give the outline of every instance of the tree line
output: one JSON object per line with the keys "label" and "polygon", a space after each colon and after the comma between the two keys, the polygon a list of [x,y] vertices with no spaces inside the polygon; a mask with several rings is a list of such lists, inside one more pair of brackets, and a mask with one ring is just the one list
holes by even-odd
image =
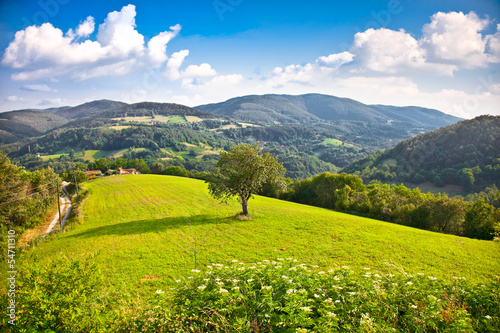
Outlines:
{"label": "tree line", "polygon": [[455,197],[449,197],[445,194],[422,193],[418,188],[412,190],[402,185],[392,185],[375,182],[365,185],[357,175],[323,173],[315,177],[293,182],[284,193],[278,195],[268,188],[262,194],[277,197],[284,200],[351,213],[421,229],[480,239],[490,240],[494,238],[496,228],[500,228],[500,193],[495,186],[488,188],[484,195],[479,195],[472,197],[473,201],[468,201]]}
{"label": "tree line", "polygon": [[2,256],[5,255],[8,230],[15,230],[17,235],[26,229],[34,227],[43,222],[46,213],[48,209],[55,206],[58,198],[57,187],[59,179],[57,174],[51,169],[43,169],[32,172],[26,170],[11,163],[10,159],[0,152],[0,243]]}

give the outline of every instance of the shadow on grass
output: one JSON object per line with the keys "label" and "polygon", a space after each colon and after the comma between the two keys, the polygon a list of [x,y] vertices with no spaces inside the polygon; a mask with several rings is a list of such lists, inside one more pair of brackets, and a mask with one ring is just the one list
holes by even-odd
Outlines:
{"label": "shadow on grass", "polygon": [[224,225],[236,223],[245,223],[236,217],[216,217],[209,215],[195,215],[197,216],[185,217],[169,217],[161,219],[140,220],[120,223],[98,227],[79,233],[69,236],[69,238],[90,238],[109,235],[131,235],[155,232],[162,232],[170,229],[189,228],[190,224],[192,227],[204,225],[215,227],[219,225]]}

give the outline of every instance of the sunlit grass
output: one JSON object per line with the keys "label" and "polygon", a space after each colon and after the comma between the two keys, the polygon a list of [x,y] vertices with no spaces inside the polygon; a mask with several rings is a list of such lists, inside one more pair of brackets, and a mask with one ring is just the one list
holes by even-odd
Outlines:
{"label": "sunlit grass", "polygon": [[313,207],[258,196],[249,202],[250,220],[242,221],[234,217],[242,208],[236,201],[225,205],[211,198],[203,181],[168,176],[140,175],[136,176],[113,176],[86,183],[90,195],[84,206],[84,222],[63,234],[52,238],[24,254],[25,260],[46,260],[51,257],[62,255],[75,258],[98,252],[97,262],[110,285],[124,292],[150,292],[156,288],[163,288],[177,278],[190,272],[195,266],[192,246],[196,244],[198,265],[204,266],[214,262],[229,262],[234,259],[250,262],[279,257],[292,257],[302,262],[318,265],[327,269],[348,265],[354,269],[362,269],[366,267],[383,272],[402,270],[412,273],[421,272],[441,278],[463,277],[472,281],[489,280],[500,272],[500,243],[475,240],[425,231]]}

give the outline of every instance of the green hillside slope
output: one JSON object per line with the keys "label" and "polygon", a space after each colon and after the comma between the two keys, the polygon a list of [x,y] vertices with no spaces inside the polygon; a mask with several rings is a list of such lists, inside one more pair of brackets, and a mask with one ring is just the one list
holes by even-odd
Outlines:
{"label": "green hillside slope", "polygon": [[440,278],[465,277],[471,281],[484,281],[493,278],[500,270],[500,242],[481,241],[434,233],[303,205],[262,197],[250,201],[249,208],[252,219],[244,222],[234,217],[241,207],[237,202],[221,204],[210,197],[205,183],[197,180],[165,176],[141,175],[137,176],[113,176],[88,183],[89,196],[83,207],[83,223],[27,252],[24,256],[24,265],[33,260],[44,262],[51,258],[63,256],[77,258],[97,253],[96,260],[110,286],[124,292],[151,292],[159,288],[165,288],[181,275],[189,274],[194,267],[194,257],[189,248],[195,243],[198,251],[197,260],[201,268],[214,262],[228,263],[233,259],[250,262],[281,257],[293,257],[304,263],[320,265],[326,269],[347,265],[355,269],[367,267],[384,272],[404,270],[412,273],[423,272]]}
{"label": "green hillside slope", "polygon": [[368,180],[377,179],[382,181],[401,182],[419,184],[428,182],[440,187],[446,184],[459,185],[463,186],[465,192],[478,192],[489,186],[495,185],[500,187],[500,116],[480,116],[470,120],[467,120],[402,141],[397,146],[386,151],[358,161],[343,169],[346,173],[355,173]]}
{"label": "green hillside slope", "polygon": [[0,113],[0,144],[5,143],[10,143],[28,137],[38,136],[52,129],[66,124],[68,120],[60,116],[46,112],[38,111],[22,110],[20,111],[16,111]]}

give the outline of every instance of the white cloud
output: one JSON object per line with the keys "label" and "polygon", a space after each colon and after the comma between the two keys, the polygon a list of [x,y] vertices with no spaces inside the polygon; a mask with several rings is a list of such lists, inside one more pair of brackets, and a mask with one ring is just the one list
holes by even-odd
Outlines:
{"label": "white cloud", "polygon": [[[181,28],[178,24],[170,27],[170,31],[164,31],[151,38],[145,47],[144,36],[137,31],[135,21],[136,11],[134,5],[128,5],[117,11],[109,13],[103,23],[99,25],[96,41],[79,39],[83,37],[88,37],[93,33],[95,26],[94,20],[90,15],[74,32],[71,28],[66,34],[48,22],[40,26],[31,26],[16,33],[15,38],[6,49],[1,64],[20,70],[10,76],[14,80],[36,80],[53,78],[69,74],[69,77],[79,81],[102,76],[117,75],[124,75],[147,66],[154,68],[160,67],[166,63],[166,76],[171,80],[176,80],[181,78],[183,74],[180,70],[185,57],[189,54],[189,50],[176,51],[169,59],[166,50],[168,42],[178,34]],[[199,66],[192,65],[186,69],[186,76],[212,76],[217,74],[207,63]]]}
{"label": "white cloud", "polygon": [[181,74],[179,70],[183,63],[185,58],[189,55],[189,50],[181,50],[181,51],[173,53],[167,62],[164,73],[164,77],[169,80],[177,80],[181,78]]}
{"label": "white cloud", "polygon": [[500,24],[498,24],[497,27],[497,32],[493,35],[491,35],[487,36],[487,44],[490,52],[494,57],[494,62],[500,62]]}
{"label": "white cloud", "polygon": [[66,33],[66,36],[72,38],[88,37],[89,36],[94,32],[95,26],[94,18],[92,16],[88,16],[85,21],[78,26],[76,30],[76,32],[71,29]]}
{"label": "white cloud", "polygon": [[51,92],[57,92],[57,89],[54,89],[45,84],[29,84],[22,87],[20,88],[23,90],[32,91]]}
{"label": "white cloud", "polygon": [[202,63],[201,65],[191,65],[186,68],[183,73],[183,76],[186,77],[190,78],[197,77],[211,77],[217,75],[217,73],[210,65],[206,63]]}
{"label": "white cloud", "polygon": [[434,64],[427,62],[426,55],[426,51],[420,47],[417,40],[403,30],[396,31],[383,28],[377,29],[370,28],[364,32],[356,34],[350,52],[352,52],[362,69],[392,74],[416,70],[429,72],[444,75],[452,75],[456,67],[445,64]]}
{"label": "white cloud", "polygon": [[469,68],[486,67],[488,63],[488,59],[489,55],[485,53],[486,43],[486,39],[481,33],[489,24],[489,19],[480,19],[473,11],[465,15],[461,12],[450,12],[448,13],[438,12],[431,17],[431,22],[423,26],[423,36],[420,42],[422,48],[426,50],[429,61],[439,63],[447,63],[457,65],[464,68]]}
{"label": "white cloud", "polygon": [[126,57],[130,55],[140,56],[144,50],[144,37],[135,30],[135,19],[136,13],[134,5],[129,5],[122,8],[121,12],[115,11],[108,14],[103,24],[99,25],[99,30],[97,36],[97,40],[101,46],[105,49],[108,56],[116,56],[122,58]]}
{"label": "white cloud", "polygon": [[172,39],[178,34],[182,27],[178,24],[169,28],[172,30],[163,32],[152,38],[148,43],[148,54],[153,66],[158,66],[164,63],[168,58],[166,51],[167,43]]}
{"label": "white cloud", "polygon": [[317,62],[323,65],[337,69],[343,65],[352,62],[354,58],[354,54],[353,54],[349,52],[344,52],[336,54],[332,54],[328,56],[322,56],[318,58]]}
{"label": "white cloud", "polygon": [[5,100],[9,102],[14,102],[23,101],[26,99],[17,96],[15,95],[11,95],[7,97],[6,98]]}

